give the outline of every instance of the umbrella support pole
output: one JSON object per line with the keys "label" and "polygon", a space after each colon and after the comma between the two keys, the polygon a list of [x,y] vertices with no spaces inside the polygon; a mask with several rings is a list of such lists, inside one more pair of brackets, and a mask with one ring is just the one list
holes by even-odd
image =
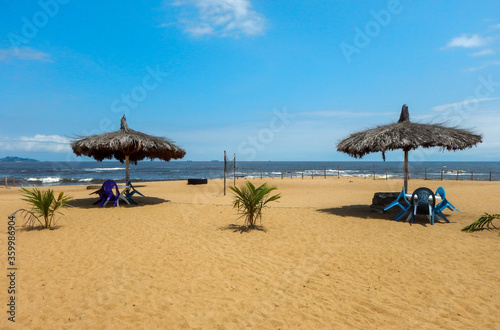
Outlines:
{"label": "umbrella support pole", "polygon": [[404,184],[405,192],[409,191],[408,190],[408,180],[409,174],[408,157],[408,150],[404,150]]}
{"label": "umbrella support pole", "polygon": [[129,180],[129,155],[127,155],[125,156],[126,170],[126,182],[124,183],[128,184]]}

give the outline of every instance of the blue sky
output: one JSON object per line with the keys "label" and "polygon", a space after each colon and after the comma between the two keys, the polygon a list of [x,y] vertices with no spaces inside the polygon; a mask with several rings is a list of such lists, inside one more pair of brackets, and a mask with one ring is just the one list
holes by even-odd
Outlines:
{"label": "blue sky", "polygon": [[[471,129],[483,135],[483,143],[465,151],[441,153],[438,148],[411,152],[410,157],[421,160],[500,160],[500,1],[322,1],[201,0],[111,1],[42,0],[37,1],[3,1],[0,15],[0,157],[15,156],[58,161],[83,159],[74,157],[68,142],[72,137],[118,130],[121,116],[125,114],[130,127],[148,134],[167,137],[186,150],[186,160],[222,159],[224,150],[242,160],[313,160],[340,161],[353,159],[336,151],[336,143],[353,132],[397,121],[402,104],[408,104],[412,122],[445,123]],[[387,152],[387,160],[403,160],[402,151]],[[371,154],[362,159],[381,161],[381,154]]]}

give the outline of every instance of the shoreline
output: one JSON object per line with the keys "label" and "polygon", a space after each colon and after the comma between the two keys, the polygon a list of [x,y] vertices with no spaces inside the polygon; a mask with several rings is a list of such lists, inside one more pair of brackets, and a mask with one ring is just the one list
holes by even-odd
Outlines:
{"label": "shoreline", "polygon": [[[354,176],[344,175],[339,176],[335,175],[327,175],[326,176],[320,174],[314,175],[293,176],[285,175],[285,173],[290,174],[290,170],[279,176],[266,176],[261,177],[257,175],[255,176],[236,176],[236,181],[241,180],[300,180],[315,179],[319,180],[324,179],[334,179],[338,180],[345,179],[358,179],[378,181],[403,180],[402,178],[393,176],[393,177],[382,174],[376,174],[374,178],[371,174]],[[12,181],[7,181],[7,185],[0,178],[0,188],[10,188],[33,187],[45,188],[81,186],[94,186],[102,184],[105,180],[93,180],[90,182],[85,182],[62,184],[61,182],[40,184],[28,184],[24,181],[21,182],[17,181],[12,185]],[[444,184],[451,182],[500,182],[500,180],[481,179],[473,178],[472,180],[463,178],[459,179],[436,179],[429,178],[425,179],[421,177],[416,177],[408,181],[441,182]],[[194,178],[172,178],[174,179],[154,180],[156,179],[146,180],[141,180],[133,181],[133,185],[140,183],[171,182],[180,182],[187,181]],[[216,180],[224,180],[221,178],[216,178],[205,178],[209,181]],[[113,180],[119,184],[124,184],[126,180]],[[234,180],[233,176],[225,178],[228,182]]]}
{"label": "shoreline", "polygon": [[[390,178],[403,178],[402,162],[359,162],[355,161],[335,162],[309,162],[305,161],[295,162],[274,162],[238,162],[236,172],[232,167],[232,163],[228,164],[227,176],[230,180],[234,176],[239,178],[280,177],[289,177],[298,178],[310,176],[319,177],[323,176],[334,177],[371,177],[375,176],[379,179]],[[99,184],[109,179],[115,179],[119,182],[124,180],[124,169],[115,162],[100,163],[96,162],[76,162],[56,163],[48,163],[17,165],[8,164],[0,165],[0,185],[5,186],[5,180],[10,187],[14,181],[16,186],[25,185],[45,186]],[[422,162],[411,165],[409,178],[450,181],[454,180],[463,181],[500,181],[500,163],[496,162]],[[203,162],[177,162],[173,163],[157,162],[144,162],[133,168],[131,175],[132,181],[160,181],[183,180],[194,178],[219,179],[223,178],[223,163]]]}

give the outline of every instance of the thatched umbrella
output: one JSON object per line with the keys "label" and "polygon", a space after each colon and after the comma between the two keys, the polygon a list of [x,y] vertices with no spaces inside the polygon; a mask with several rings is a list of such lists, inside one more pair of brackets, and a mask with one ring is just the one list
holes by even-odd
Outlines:
{"label": "thatched umbrella", "polygon": [[385,125],[353,134],[339,142],[337,145],[337,150],[348,154],[356,158],[360,158],[369,153],[376,152],[381,152],[384,160],[386,151],[400,149],[404,150],[404,182],[405,192],[409,188],[407,183],[409,173],[408,164],[408,151],[416,149],[420,147],[428,148],[433,147],[439,147],[443,150],[460,150],[474,146],[478,143],[482,143],[482,137],[467,130],[454,127],[447,127],[440,124],[431,124],[411,123],[407,105],[403,104],[399,121],[396,123]]}
{"label": "thatched umbrella", "polygon": [[129,182],[129,161],[137,165],[137,161],[147,158],[154,159],[156,158],[167,161],[171,159],[179,159],[184,157],[185,151],[166,138],[151,136],[131,129],[127,126],[125,115],[121,118],[121,127],[118,131],[89,136],[82,139],[72,141],[71,145],[74,153],[78,156],[84,155],[92,157],[98,161],[114,158],[126,164],[126,182]]}

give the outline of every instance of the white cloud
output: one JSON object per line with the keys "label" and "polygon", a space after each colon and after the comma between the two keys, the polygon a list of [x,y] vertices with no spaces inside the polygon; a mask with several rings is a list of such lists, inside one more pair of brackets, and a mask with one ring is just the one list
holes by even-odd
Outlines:
{"label": "white cloud", "polygon": [[477,52],[475,52],[470,54],[470,56],[476,57],[480,56],[491,55],[496,53],[491,49],[485,49]]}
{"label": "white cloud", "polygon": [[10,59],[28,60],[35,61],[51,61],[49,54],[45,53],[29,47],[16,48],[12,48],[4,49],[0,49],[0,61],[4,61]]}
{"label": "white cloud", "polygon": [[500,23],[499,23],[489,26],[490,30],[496,30],[500,29]]}
{"label": "white cloud", "polygon": [[26,151],[49,152],[62,153],[67,152],[71,152],[70,142],[69,138],[57,135],[44,135],[38,134],[31,137],[26,137],[12,138],[6,137],[0,138],[0,150],[7,151]]}
{"label": "white cloud", "polygon": [[469,68],[464,70],[464,72],[473,72],[481,70],[492,66],[496,66],[500,65],[500,61],[488,61],[478,66],[472,67]]}
{"label": "white cloud", "polygon": [[194,36],[203,36],[210,35],[222,37],[237,37],[241,35],[245,35],[249,36],[262,34],[265,29],[265,20],[263,16],[253,10],[249,0],[178,0],[170,2],[172,6],[181,7],[186,10],[194,8],[196,13],[183,12],[188,16],[179,19],[186,32]]}
{"label": "white cloud", "polygon": [[198,36],[211,35],[214,33],[214,28],[208,24],[205,24],[201,23],[197,26],[191,26],[187,28],[186,27],[186,32],[194,36]]}
{"label": "white cloud", "polygon": [[[477,33],[475,34],[462,34],[450,40],[445,46],[441,48],[443,50],[451,48],[464,48],[476,51],[468,54],[468,56],[477,58],[480,57],[496,55],[498,51],[498,41],[500,40],[500,36],[496,35],[483,36]],[[476,63],[472,66],[462,71],[464,72],[473,72],[500,65],[500,60],[491,60],[489,61],[484,61],[481,63]],[[500,29],[500,24],[499,24],[489,26],[489,33],[493,30]]]}
{"label": "white cloud", "polygon": [[450,48],[457,47],[470,48],[481,47],[487,45],[491,40],[492,39],[488,37],[486,38],[481,37],[479,34],[474,34],[469,36],[466,34],[461,34],[460,36],[453,38],[448,42],[444,48]]}
{"label": "white cloud", "polygon": [[468,99],[463,101],[452,103],[436,106],[432,108],[432,110],[437,111],[443,111],[449,108],[456,108],[464,106],[475,103],[479,103],[487,101],[499,100],[500,98],[500,97],[495,97],[493,98],[482,98]]}
{"label": "white cloud", "polygon": [[348,111],[344,111],[327,110],[323,111],[319,111],[303,112],[297,114],[303,116],[326,118],[333,117],[343,117],[347,118],[360,117],[377,117],[392,116],[396,114],[396,112],[364,112]]}

